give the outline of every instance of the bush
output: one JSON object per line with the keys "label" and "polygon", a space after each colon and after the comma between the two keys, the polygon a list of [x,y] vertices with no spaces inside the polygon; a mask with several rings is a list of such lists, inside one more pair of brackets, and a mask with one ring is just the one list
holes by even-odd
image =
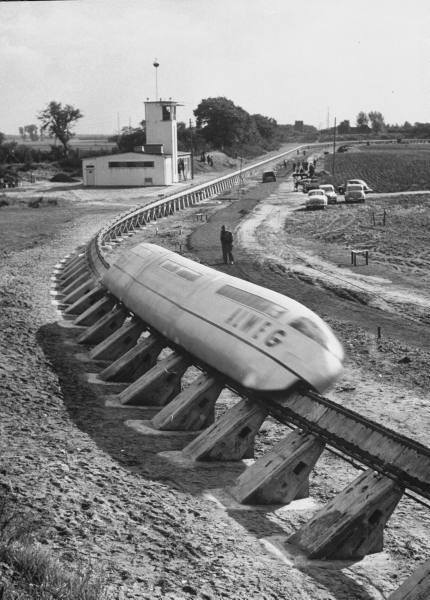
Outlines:
{"label": "bush", "polygon": [[74,178],[70,175],[66,173],[61,172],[63,173],[58,173],[53,176],[50,180],[52,182],[60,182],[69,183],[78,182],[78,180]]}

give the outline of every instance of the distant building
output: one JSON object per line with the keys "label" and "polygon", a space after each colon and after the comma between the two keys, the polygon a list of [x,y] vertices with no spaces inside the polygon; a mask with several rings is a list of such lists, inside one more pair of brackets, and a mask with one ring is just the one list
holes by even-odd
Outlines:
{"label": "distant building", "polygon": [[129,187],[134,186],[160,186],[173,184],[183,179],[188,179],[192,178],[191,159],[191,153],[177,151],[177,128],[176,113],[177,101],[145,101],[146,142],[145,146],[137,148],[132,152],[113,154],[82,160],[83,180],[85,186]]}
{"label": "distant building", "polygon": [[298,121],[296,120],[294,124],[294,131],[302,133],[304,132],[304,122],[302,121]]}

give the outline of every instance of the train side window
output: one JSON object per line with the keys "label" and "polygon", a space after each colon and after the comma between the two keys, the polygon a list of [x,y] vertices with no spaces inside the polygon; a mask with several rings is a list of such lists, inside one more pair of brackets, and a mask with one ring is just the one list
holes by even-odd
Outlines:
{"label": "train side window", "polygon": [[194,281],[202,276],[201,274],[194,271],[190,269],[184,267],[170,260],[167,260],[160,265],[162,268],[181,277],[190,281]]}
{"label": "train side window", "polygon": [[216,293],[235,301],[249,308],[254,309],[276,319],[287,313],[287,309],[261,297],[230,285],[224,285],[216,291]]}

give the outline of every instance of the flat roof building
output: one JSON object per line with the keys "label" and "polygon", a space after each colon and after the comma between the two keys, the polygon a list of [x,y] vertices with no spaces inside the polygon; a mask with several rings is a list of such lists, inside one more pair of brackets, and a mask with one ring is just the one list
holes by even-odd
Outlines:
{"label": "flat roof building", "polygon": [[82,164],[84,186],[128,187],[133,186],[158,186],[169,185],[192,177],[191,153],[177,151],[177,132],[176,107],[181,105],[172,100],[164,101],[160,99],[159,101],[145,101],[146,145],[131,152],[107,155],[93,158],[83,159]]}

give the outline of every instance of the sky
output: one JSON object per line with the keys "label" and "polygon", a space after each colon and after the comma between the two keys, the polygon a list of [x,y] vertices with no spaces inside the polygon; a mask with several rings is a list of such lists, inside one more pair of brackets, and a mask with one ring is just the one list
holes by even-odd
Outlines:
{"label": "sky", "polygon": [[225,96],[252,114],[261,113],[283,124],[300,120],[320,128],[348,118],[353,125],[359,111],[380,110],[388,123],[430,122],[430,0],[249,0],[65,0],[0,2],[0,132],[18,134],[18,127],[37,122],[37,113],[53,100],[78,107],[85,116],[76,125],[76,133],[115,134],[120,126],[136,126],[144,117],[144,99],[156,99],[154,58],[158,59],[158,96],[164,99],[172,98],[185,105],[178,109],[178,120],[188,122],[200,101],[207,97]]}

